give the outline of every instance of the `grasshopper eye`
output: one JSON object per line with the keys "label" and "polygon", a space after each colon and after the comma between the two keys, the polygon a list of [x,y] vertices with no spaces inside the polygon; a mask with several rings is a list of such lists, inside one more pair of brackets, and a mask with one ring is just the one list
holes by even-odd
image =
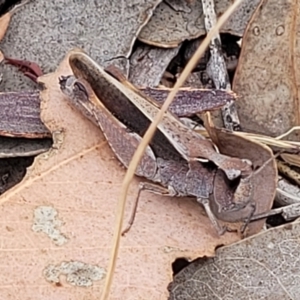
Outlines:
{"label": "grasshopper eye", "polygon": [[84,101],[88,101],[89,97],[89,94],[84,84],[79,81],[75,76],[69,75],[71,76],[61,76],[59,79],[59,83],[61,91],[68,96],[72,98],[74,97],[80,99]]}
{"label": "grasshopper eye", "polygon": [[86,88],[81,82],[77,81],[74,84],[74,90],[77,92],[79,92],[84,95],[85,99],[87,100],[89,97],[89,95]]}
{"label": "grasshopper eye", "polygon": [[69,89],[68,90],[72,89],[74,84],[77,80],[75,77],[70,75],[71,76],[63,76],[59,77],[59,83],[61,90],[65,90]]}

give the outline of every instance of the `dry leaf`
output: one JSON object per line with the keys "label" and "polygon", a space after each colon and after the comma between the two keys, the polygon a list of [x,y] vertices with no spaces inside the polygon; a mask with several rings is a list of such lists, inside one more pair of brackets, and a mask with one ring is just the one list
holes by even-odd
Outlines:
{"label": "dry leaf", "polygon": [[[204,18],[201,0],[190,1],[180,0],[167,0],[169,1],[164,1],[158,6],[149,22],[141,31],[138,38],[142,41],[148,44],[161,47],[175,47],[185,40],[193,39],[206,34],[206,31],[204,25]],[[243,1],[240,6],[221,29],[221,33],[230,33],[234,35],[242,36],[245,28],[253,12],[257,6],[260,0],[254,0],[250,1]],[[222,15],[232,3],[232,1],[217,0],[215,1],[216,11],[218,16]]]}
{"label": "dry leaf", "polygon": [[[65,1],[31,1],[16,14],[12,21],[6,36],[1,43],[0,47],[4,54],[10,57],[15,57],[37,62],[46,73],[54,71],[59,62],[70,49],[75,45],[84,49],[99,61],[107,65],[112,63],[127,67],[127,61],[134,43],[141,28],[147,23],[155,8],[162,0],[106,1],[69,1],[67,7]],[[6,91],[22,90],[32,86],[30,80],[26,80],[9,66],[5,66],[1,70],[4,74],[3,85]],[[120,58],[115,60],[116,56]]]}
{"label": "dry leaf", "polygon": [[242,128],[247,131],[273,136],[277,136],[288,130],[293,126],[299,124],[300,113],[299,100],[299,84],[300,76],[298,72],[299,68],[299,48],[297,44],[299,37],[300,28],[298,15],[300,7],[297,1],[278,1],[264,0],[253,16],[246,31],[243,41],[242,49],[237,70],[236,71],[233,84],[233,89],[239,96],[237,103]]}
{"label": "dry leaf", "polygon": [[291,224],[287,224],[267,231],[244,240],[240,242],[217,250],[215,258],[207,259],[197,259],[175,276],[174,280],[169,286],[170,295],[168,300],[179,300],[183,299],[187,300],[204,299],[214,300],[223,299],[253,299],[276,300],[284,300],[299,299],[300,273],[299,254],[300,223],[298,221]]}
{"label": "dry leaf", "polygon": [[[70,108],[58,85],[58,76],[69,75],[70,71],[65,60],[56,73],[47,75],[42,78],[47,88],[42,94],[42,119],[51,131],[64,131],[56,136],[56,147],[46,155],[39,156],[23,181],[0,198],[3,224],[1,228],[2,245],[0,253],[1,275],[6,284],[6,289],[0,292],[4,299],[15,299],[15,293],[22,289],[23,298],[38,299],[43,295],[51,299],[75,299],[80,298],[99,299],[103,281],[95,281],[93,287],[86,289],[72,288],[62,275],[59,287],[48,283],[49,276],[43,277],[43,270],[49,270],[50,266],[56,266],[55,271],[63,261],[76,261],[106,269],[110,251],[113,227],[115,220],[116,204],[121,182],[125,171],[115,158],[99,129],[89,122],[76,111]],[[216,245],[231,243],[239,238],[233,234],[227,234],[220,238],[216,236],[213,228],[199,205],[188,199],[167,198],[144,193],[141,199],[134,225],[129,233],[121,241],[121,249],[117,266],[117,270],[111,299],[136,299],[140,298],[155,299],[166,298],[166,287],[171,278],[171,264],[176,257],[181,256],[193,257],[213,254]],[[52,212],[43,224],[52,223],[52,232],[57,233],[48,236],[31,228],[36,220],[35,215],[37,207],[41,211]],[[138,180],[135,179],[130,190],[129,199],[132,204],[138,189]],[[57,247],[57,239],[62,243],[66,240],[66,244]],[[127,216],[132,209],[128,205]]]}
{"label": "dry leaf", "polygon": [[286,179],[280,176],[278,182],[278,186],[276,194],[275,202],[280,206],[285,206],[298,203],[300,202],[300,189],[298,185],[295,185]]}

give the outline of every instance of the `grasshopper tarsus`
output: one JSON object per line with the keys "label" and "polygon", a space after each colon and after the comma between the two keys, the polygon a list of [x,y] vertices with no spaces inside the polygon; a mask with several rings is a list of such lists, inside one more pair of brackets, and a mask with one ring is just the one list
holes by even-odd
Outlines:
{"label": "grasshopper tarsus", "polygon": [[250,204],[251,210],[251,212],[250,212],[248,217],[244,220],[244,224],[241,226],[240,230],[241,234],[244,234],[248,226],[251,221],[251,219],[253,216],[255,212],[256,208],[256,204],[254,202]]}
{"label": "grasshopper tarsus", "polygon": [[134,203],[129,220],[126,227],[122,232],[121,235],[124,236],[125,236],[125,234],[129,232],[134,222],[137,210],[139,200],[141,192],[142,192],[144,188],[143,187],[143,183],[140,183],[139,185],[139,189],[135,200]]}
{"label": "grasshopper tarsus", "polygon": [[129,222],[124,230],[122,231],[121,236],[125,236],[127,232],[128,233],[130,230],[132,225],[133,224]]}

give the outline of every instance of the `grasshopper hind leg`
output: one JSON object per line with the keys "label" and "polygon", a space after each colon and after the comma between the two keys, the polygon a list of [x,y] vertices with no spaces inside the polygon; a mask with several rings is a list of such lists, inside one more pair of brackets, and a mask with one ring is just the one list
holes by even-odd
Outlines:
{"label": "grasshopper hind leg", "polygon": [[128,223],[126,227],[122,232],[122,236],[124,236],[129,231],[132,226],[134,222],[137,210],[139,199],[142,191],[146,191],[157,194],[167,196],[175,196],[176,192],[170,189],[161,186],[157,184],[146,182],[141,182],[139,185],[139,190],[132,209],[130,217]]}
{"label": "grasshopper hind leg", "polygon": [[[177,194],[174,190],[163,187],[157,184],[146,182],[142,182],[139,184],[139,188],[137,196],[134,202],[134,203],[128,223],[126,227],[122,232],[122,236],[129,232],[134,222],[136,214],[140,196],[142,192],[142,191],[146,191],[157,194],[165,196],[176,196]],[[226,227],[221,225],[211,210],[209,203],[209,199],[201,198],[197,198],[197,202],[203,205],[207,215],[209,218],[213,226],[217,232],[220,236],[224,234],[226,231],[230,232],[231,230]]]}

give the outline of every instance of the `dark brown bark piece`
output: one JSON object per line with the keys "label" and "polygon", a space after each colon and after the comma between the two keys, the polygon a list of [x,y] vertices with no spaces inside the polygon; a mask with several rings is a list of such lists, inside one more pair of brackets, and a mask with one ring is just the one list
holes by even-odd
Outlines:
{"label": "dark brown bark piece", "polygon": [[42,122],[40,118],[40,104],[39,91],[31,91],[27,92],[18,92],[0,93],[0,135],[13,137],[36,138],[51,137],[51,133]]}
{"label": "dark brown bark piece", "polygon": [[[218,109],[230,101],[235,99],[235,94],[233,93],[220,90],[192,89],[190,88],[181,88],[176,95],[174,99],[169,108],[171,112],[178,116],[190,116],[194,114]],[[154,99],[160,105],[162,105],[169,94],[170,90],[166,88],[150,88],[148,87],[140,89],[144,94]]]}

